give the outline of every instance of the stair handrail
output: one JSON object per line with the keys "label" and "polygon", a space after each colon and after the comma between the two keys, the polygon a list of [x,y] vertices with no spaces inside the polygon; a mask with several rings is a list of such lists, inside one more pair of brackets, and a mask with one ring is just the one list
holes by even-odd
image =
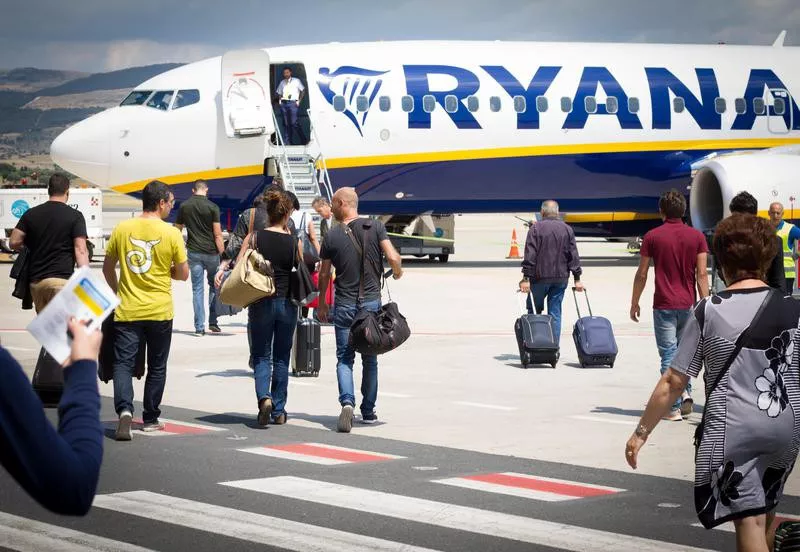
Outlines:
{"label": "stair handrail", "polygon": [[[282,155],[279,158],[279,166],[281,175],[284,181],[291,185],[291,191],[296,192],[294,179],[292,174],[285,142],[284,142],[282,134],[279,129],[278,122],[274,110],[272,110],[272,117],[275,127],[276,143]],[[283,170],[284,166],[286,170],[286,174],[284,174]]]}
{"label": "stair handrail", "polygon": [[316,171],[322,175],[322,178],[317,177],[317,181],[318,189],[321,182],[325,188],[325,192],[329,201],[332,200],[333,193],[330,178],[322,148],[314,122],[309,111],[308,115],[310,131],[320,153],[314,160],[314,166]]}

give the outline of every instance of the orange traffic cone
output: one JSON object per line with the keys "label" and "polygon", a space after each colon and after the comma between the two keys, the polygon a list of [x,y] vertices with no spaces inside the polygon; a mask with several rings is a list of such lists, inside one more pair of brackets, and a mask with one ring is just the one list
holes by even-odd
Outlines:
{"label": "orange traffic cone", "polygon": [[523,257],[520,255],[519,246],[517,240],[516,228],[512,230],[512,238],[510,250],[508,256],[505,258],[510,259],[520,259]]}

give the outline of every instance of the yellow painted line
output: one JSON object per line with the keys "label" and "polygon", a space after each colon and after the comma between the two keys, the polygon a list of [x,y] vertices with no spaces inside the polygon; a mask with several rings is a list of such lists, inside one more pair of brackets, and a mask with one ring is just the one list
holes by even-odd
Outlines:
{"label": "yellow painted line", "polygon": [[141,191],[147,184],[153,180],[159,180],[169,185],[180,184],[194,181],[202,179],[209,180],[246,176],[250,176],[263,174],[263,165],[253,165],[249,166],[237,167],[222,169],[218,169],[166,176],[137,181],[112,187],[113,190],[124,194]]}
{"label": "yellow painted line", "polygon": [[414,236],[403,234],[395,233],[391,233],[387,232],[387,235],[390,236],[402,238],[409,238],[421,240],[426,241],[431,241],[447,243],[454,243],[454,239],[439,238],[435,237],[423,236]]}
{"label": "yellow painted line", "polygon": [[604,222],[624,222],[650,220],[656,220],[661,218],[658,213],[617,212],[607,212],[605,213],[593,213],[565,214],[564,221],[568,223],[581,223]]}

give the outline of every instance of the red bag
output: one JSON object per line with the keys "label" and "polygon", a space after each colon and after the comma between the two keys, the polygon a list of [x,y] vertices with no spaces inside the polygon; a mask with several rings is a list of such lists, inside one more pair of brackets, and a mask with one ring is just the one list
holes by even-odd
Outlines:
{"label": "red bag", "polygon": [[[333,306],[334,299],[334,295],[333,290],[334,286],[333,277],[329,282],[328,288],[326,291],[326,301],[329,306]],[[312,275],[312,280],[315,286],[319,287],[319,272],[314,272]],[[319,302],[318,297],[311,302],[306,307],[313,308],[318,308]]]}

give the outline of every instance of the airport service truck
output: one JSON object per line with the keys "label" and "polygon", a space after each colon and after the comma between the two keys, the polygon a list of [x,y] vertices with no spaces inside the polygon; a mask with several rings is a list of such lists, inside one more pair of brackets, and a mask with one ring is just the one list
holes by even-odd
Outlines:
{"label": "airport service truck", "polygon": [[[8,239],[19,221],[20,217],[29,209],[48,201],[47,188],[6,188],[0,190],[0,228],[2,232],[0,236],[0,250],[6,254],[12,253],[8,245]],[[90,261],[95,251],[105,250],[105,239],[103,230],[102,191],[96,188],[71,188],[68,202],[69,206],[80,211],[84,216],[86,223],[88,237],[87,244]]]}

